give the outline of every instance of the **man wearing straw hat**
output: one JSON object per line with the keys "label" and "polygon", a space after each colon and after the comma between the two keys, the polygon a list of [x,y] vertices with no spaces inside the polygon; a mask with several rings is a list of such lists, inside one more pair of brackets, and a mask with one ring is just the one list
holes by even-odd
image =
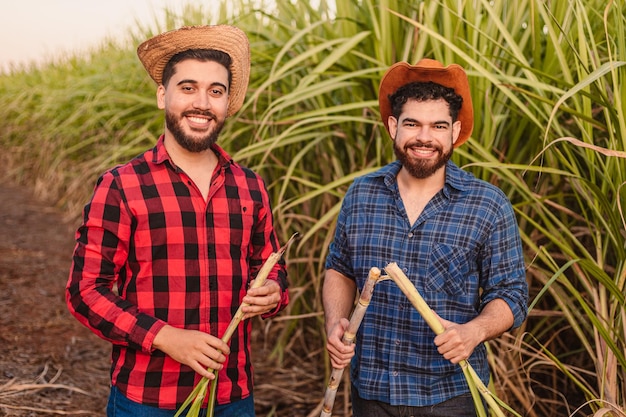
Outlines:
{"label": "man wearing straw hat", "polygon": [[[528,293],[520,235],[512,206],[502,191],[462,170],[450,160],[453,150],[468,140],[473,128],[473,111],[467,76],[462,67],[454,64],[444,67],[439,61],[424,59],[414,65],[401,62],[389,67],[380,84],[379,101],[382,120],[392,139],[397,160],[375,172],[357,179],[346,193],[327,260],[323,294],[328,341],[327,348],[333,367],[342,368],[351,363],[352,401],[354,417],[409,416],[476,416],[475,407],[459,362],[467,359],[486,385],[489,379],[489,369],[484,342],[522,324],[526,317]],[[397,263],[441,321],[446,331],[436,336],[393,281],[381,281],[377,284],[353,345],[347,346],[341,342],[357,290],[362,289],[371,267],[383,268],[391,262]]]}
{"label": "man wearing straw hat", "polygon": [[269,199],[263,180],[252,171],[237,164],[216,142],[226,118],[236,113],[243,104],[249,79],[250,55],[248,37],[236,27],[220,25],[186,27],[161,34],[140,44],[137,55],[150,76],[157,84],[157,104],[165,113],[165,131],[154,147],[126,164],[111,169],[100,177],[91,200],[85,208],[83,223],[77,231],[77,243],[67,287],[67,303],[72,314],[95,333],[113,344],[111,375],[112,386],[107,409],[108,416],[173,416],[202,376],[213,380],[213,370],[219,370],[215,416],[254,416],[250,346],[250,320],[243,320],[227,345],[221,338],[238,307],[245,302],[245,318],[276,315],[288,302],[286,271],[282,259],[272,270],[263,286],[247,290],[266,259],[279,250]]}

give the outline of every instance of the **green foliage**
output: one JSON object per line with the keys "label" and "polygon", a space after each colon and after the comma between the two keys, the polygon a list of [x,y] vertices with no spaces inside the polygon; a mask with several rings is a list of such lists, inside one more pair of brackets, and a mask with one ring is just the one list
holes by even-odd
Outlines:
{"label": "green foliage", "polygon": [[[304,237],[288,258],[293,297],[285,320],[273,324],[278,364],[295,338],[323,340],[320,292],[324,260],[343,193],[355,177],[371,171],[394,159],[390,141],[379,119],[377,95],[379,79],[389,65],[401,59],[415,64],[422,56],[463,65],[469,73],[476,118],[472,139],[454,153],[455,161],[478,176],[503,188],[517,211],[526,256],[532,299],[531,316],[516,338],[490,342],[496,387],[505,390],[505,401],[529,416],[571,415],[585,397],[585,413],[623,415],[626,398],[626,321],[624,293],[626,282],[626,231],[624,213],[626,202],[626,6],[624,0],[414,1],[337,0],[336,6],[325,0],[315,4],[284,0],[271,4],[225,2],[217,15],[189,7],[181,17],[170,14],[153,31],[143,27],[122,45],[108,41],[87,57],[77,57],[38,68],[24,68],[0,77],[0,116],[5,124],[0,136],[7,177],[34,185],[45,197],[60,202],[74,217],[88,197],[97,175],[109,166],[126,160],[152,145],[162,129],[163,117],[155,105],[154,86],[135,57],[134,47],[150,34],[184,24],[233,23],[248,32],[252,47],[252,75],[247,99],[242,110],[228,123],[219,142],[240,162],[257,170],[268,183],[279,233],[283,242],[296,231]],[[326,361],[321,342],[308,360]],[[326,375],[320,375],[320,396]]]}

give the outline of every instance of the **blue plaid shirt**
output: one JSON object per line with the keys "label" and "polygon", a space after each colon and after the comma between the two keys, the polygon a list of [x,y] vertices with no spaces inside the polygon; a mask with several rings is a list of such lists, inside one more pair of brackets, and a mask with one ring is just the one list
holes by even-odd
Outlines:
{"label": "blue plaid shirt", "polygon": [[[502,191],[464,171],[451,162],[447,163],[445,186],[428,204],[413,226],[409,223],[395,178],[402,165],[396,161],[371,174],[358,178],[347,192],[338,218],[335,236],[325,266],[356,280],[358,289],[362,288],[371,267],[383,268],[391,262],[396,262],[413,283],[430,307],[445,319],[459,323],[465,323],[477,316],[485,304],[497,298],[507,301],[515,318],[514,327],[518,327],[526,317],[528,294],[523,256],[518,227],[511,204]],[[438,353],[433,341],[435,335],[393,281],[382,281],[376,285],[373,296],[356,338],[356,353],[351,365],[351,379],[360,396],[365,399],[381,401],[394,405],[421,406],[436,404],[469,391],[460,366],[451,363]],[[485,345],[479,344],[469,361],[485,384],[490,380]]]}

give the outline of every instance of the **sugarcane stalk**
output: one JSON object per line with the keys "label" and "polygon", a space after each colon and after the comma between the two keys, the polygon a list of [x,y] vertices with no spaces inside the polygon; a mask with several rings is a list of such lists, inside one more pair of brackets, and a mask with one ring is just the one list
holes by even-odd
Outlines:
{"label": "sugarcane stalk", "polygon": [[[351,345],[354,341],[356,334],[371,300],[375,284],[379,280],[381,273],[380,268],[372,267],[369,272],[368,277],[361,292],[357,303],[351,315],[348,327],[344,333],[341,341],[346,345]],[[344,368],[333,368],[325,392],[323,405],[320,417],[330,417],[332,413],[333,408],[337,391],[343,374]]]}
{"label": "sugarcane stalk", "polygon": [[[444,327],[438,318],[425,301],[412,283],[406,276],[396,263],[390,263],[385,267],[385,271],[407,297],[411,303],[424,319],[432,330],[438,335],[445,331]],[[505,417],[496,400],[493,393],[489,391],[475,371],[467,360],[463,360],[459,362],[469,387],[479,416],[485,417],[486,415],[480,396],[482,396],[497,417]],[[513,412],[516,416],[520,417],[518,413]]]}
{"label": "sugarcane stalk", "polygon": [[[174,417],[179,417],[184,410],[191,404],[187,417],[198,417],[202,404],[207,393],[209,383],[211,386],[207,412],[207,417],[213,417],[218,373],[217,370],[212,370],[214,377],[212,384],[208,377],[202,377],[196,386],[178,410]],[[286,244],[276,252],[270,254],[264,263],[249,288],[257,288],[263,286],[272,269],[281,258],[290,245],[298,235],[298,232],[294,233]],[[245,315],[243,311],[243,306],[248,306],[251,304],[243,302],[238,308],[221,339],[223,342],[228,343],[234,332]]]}

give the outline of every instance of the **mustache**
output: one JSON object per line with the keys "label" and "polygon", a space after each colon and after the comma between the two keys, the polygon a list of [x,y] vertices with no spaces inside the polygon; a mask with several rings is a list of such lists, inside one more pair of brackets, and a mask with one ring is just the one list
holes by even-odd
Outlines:
{"label": "mustache", "polygon": [[413,147],[417,147],[429,149],[435,149],[440,150],[440,147],[434,145],[433,142],[425,142],[420,140],[416,140],[405,144],[404,147],[405,150]]}
{"label": "mustache", "polygon": [[182,117],[193,116],[201,116],[209,118],[213,120],[217,120],[217,116],[215,114],[208,110],[203,111],[201,110],[189,110],[181,113]]}

